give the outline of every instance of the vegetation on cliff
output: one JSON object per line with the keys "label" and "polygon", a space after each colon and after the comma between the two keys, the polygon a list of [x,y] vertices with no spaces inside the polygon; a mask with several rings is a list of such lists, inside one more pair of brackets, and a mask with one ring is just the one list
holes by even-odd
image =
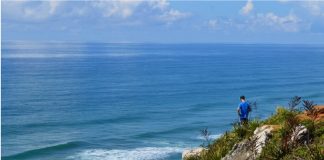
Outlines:
{"label": "vegetation on cliff", "polygon": [[[226,156],[233,148],[233,146],[244,140],[252,144],[254,143],[252,137],[256,128],[265,125],[271,125],[274,129],[271,135],[271,137],[263,148],[261,153],[259,153],[257,157],[252,157],[248,159],[276,160],[278,159],[289,160],[293,159],[300,160],[315,160],[324,159],[324,120],[323,122],[324,114],[324,106],[316,106],[312,101],[304,100],[297,96],[292,98],[287,107],[278,107],[275,114],[274,114],[267,119],[262,121],[257,119],[251,120],[248,124],[242,125],[238,123],[234,123],[231,131],[226,132],[219,138],[212,142],[208,142],[202,145],[205,149],[198,155],[185,158],[187,160],[219,160]],[[307,134],[303,139],[297,139],[295,133],[297,128],[301,128],[303,127]],[[208,141],[208,131],[204,130],[201,134],[205,135],[207,141]],[[253,153],[256,150],[254,145],[251,145],[248,149],[252,150]]]}

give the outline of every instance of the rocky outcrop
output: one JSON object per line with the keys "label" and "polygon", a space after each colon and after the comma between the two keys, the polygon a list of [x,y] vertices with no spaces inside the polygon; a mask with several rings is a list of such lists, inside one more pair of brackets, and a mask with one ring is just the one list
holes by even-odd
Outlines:
{"label": "rocky outcrop", "polygon": [[293,144],[292,145],[297,143],[301,144],[306,143],[309,141],[309,137],[308,130],[305,126],[301,125],[297,125],[299,126],[296,126],[292,133],[291,138],[289,142],[289,144]]}
{"label": "rocky outcrop", "polygon": [[[263,148],[271,137],[273,131],[278,129],[280,127],[276,125],[265,125],[261,127],[259,127],[254,131],[254,135],[250,138],[248,140],[244,140],[238,144],[234,145],[233,149],[224,157],[223,156],[222,160],[255,160],[261,153]],[[306,127],[301,125],[300,125],[294,128],[290,141],[289,140],[290,145],[293,145],[297,143],[306,143],[308,140],[308,131]]]}
{"label": "rocky outcrop", "polygon": [[271,132],[276,129],[276,126],[270,125],[265,125],[261,127],[259,127],[254,131],[254,135],[250,138],[239,143],[233,146],[232,150],[224,157],[223,156],[222,160],[251,160],[256,159],[256,158],[262,151],[262,149],[270,138],[271,136]]}
{"label": "rocky outcrop", "polygon": [[[297,114],[293,119],[297,121],[289,121],[292,119],[281,119],[280,117],[284,115],[289,110],[283,109],[278,110],[277,113],[274,117],[275,122],[265,120],[261,123],[274,123],[279,125],[264,125],[255,129],[252,136],[247,139],[245,139],[240,142],[235,144],[229,152],[227,152],[229,145],[233,144],[233,141],[229,141],[232,143],[227,143],[226,137],[222,137],[220,141],[215,142],[216,149],[213,145],[215,152],[211,149],[210,152],[206,152],[203,150],[209,150],[202,148],[198,148],[189,150],[185,150],[182,155],[182,159],[190,159],[191,157],[194,159],[206,158],[208,159],[211,155],[210,159],[224,155],[224,151],[228,153],[221,159],[224,160],[254,160],[258,159],[268,142],[271,138],[273,134],[275,134],[273,142],[279,141],[285,148],[283,149],[294,149],[297,147],[301,147],[303,150],[307,148],[310,152],[310,146],[315,143],[310,139],[310,135],[312,132],[307,129],[307,127],[302,125],[302,122],[312,122],[315,128],[319,126],[322,130],[322,124],[324,121],[324,105],[312,107],[310,107],[303,112],[292,112]],[[316,157],[315,159],[323,159],[322,156],[318,156],[316,147],[316,156],[312,153],[306,152],[310,154],[309,158]],[[229,133],[232,134],[236,141],[238,137],[236,130]],[[265,156],[272,156],[271,153],[264,152]],[[296,156],[287,152],[287,157]],[[283,129],[279,132],[273,132],[281,128]],[[222,148],[223,144],[228,148]],[[318,153],[324,153],[321,149]],[[303,156],[307,156],[303,152]],[[286,133],[283,136],[282,133]],[[264,156],[262,153],[262,157]],[[250,132],[247,133],[251,134]]]}
{"label": "rocky outcrop", "polygon": [[[256,159],[257,156],[262,152],[262,148],[264,147],[271,136],[271,132],[279,128],[275,125],[265,125],[261,127],[259,127],[254,131],[254,135],[248,139],[234,145],[232,149],[226,156],[221,159],[224,160],[251,160]],[[197,148],[189,150],[185,150],[182,154],[182,159],[185,159],[191,157],[199,157],[199,156],[203,150],[205,150],[206,149],[199,147],[201,148]]]}
{"label": "rocky outcrop", "polygon": [[198,148],[186,150],[183,151],[182,155],[182,159],[185,159],[191,157],[199,157],[199,156],[203,150],[207,150],[204,148],[200,147]]}
{"label": "rocky outcrop", "polygon": [[244,160],[253,159],[252,155],[253,156],[255,155],[253,151],[249,149],[250,145],[249,140],[245,140],[239,143],[234,145],[232,149],[226,156],[221,159],[223,160]]}

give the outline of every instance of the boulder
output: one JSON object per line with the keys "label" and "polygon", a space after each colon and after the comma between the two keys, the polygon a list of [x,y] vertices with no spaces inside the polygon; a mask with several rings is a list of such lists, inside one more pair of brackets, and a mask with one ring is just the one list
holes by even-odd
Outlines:
{"label": "boulder", "polygon": [[289,144],[293,144],[300,143],[300,144],[307,143],[309,141],[309,137],[308,134],[309,136],[308,130],[305,126],[301,125],[299,125],[295,127],[291,136],[291,138],[289,142]]}
{"label": "boulder", "polygon": [[249,140],[245,140],[239,143],[234,145],[232,149],[226,156],[221,159],[223,160],[248,160],[253,158],[251,157],[255,154],[249,149]]}
{"label": "boulder", "polygon": [[224,157],[223,156],[222,160],[252,160],[256,159],[257,155],[258,157],[262,151],[262,149],[270,138],[272,134],[271,133],[272,131],[276,129],[276,127],[272,125],[265,125],[261,127],[259,127],[254,131],[254,135],[247,140],[243,140],[243,141],[233,146],[232,150]]}
{"label": "boulder", "polygon": [[185,159],[191,157],[198,157],[204,149],[205,150],[207,149],[200,147],[198,148],[191,149],[185,150],[183,151],[182,155],[182,159]]}
{"label": "boulder", "polygon": [[275,128],[270,125],[265,125],[261,127],[258,127],[254,132],[254,134],[252,139],[257,139],[255,140],[256,142],[255,146],[256,152],[259,156],[260,153],[261,155],[262,149],[271,136],[271,133],[274,129]]}

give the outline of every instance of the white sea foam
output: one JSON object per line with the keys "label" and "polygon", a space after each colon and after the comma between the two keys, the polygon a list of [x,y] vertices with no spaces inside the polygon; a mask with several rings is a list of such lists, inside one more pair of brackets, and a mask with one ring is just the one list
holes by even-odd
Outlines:
{"label": "white sea foam", "polygon": [[85,150],[72,156],[70,156],[66,159],[73,160],[71,159],[84,160],[151,160],[164,159],[171,155],[172,154],[177,153],[181,153],[184,149],[185,148],[173,147],[145,147],[141,148],[137,148],[128,150],[119,150],[115,149],[111,150],[101,149],[93,149]]}
{"label": "white sea foam", "polygon": [[[216,134],[214,135],[210,135],[209,138],[212,139],[216,139],[222,136],[222,134]],[[196,137],[198,138],[196,139],[200,139],[202,140],[206,139],[202,136],[200,135]]]}

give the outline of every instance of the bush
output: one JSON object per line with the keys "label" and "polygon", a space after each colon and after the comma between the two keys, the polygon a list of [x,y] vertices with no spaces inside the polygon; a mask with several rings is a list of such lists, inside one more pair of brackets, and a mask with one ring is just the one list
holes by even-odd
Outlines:
{"label": "bush", "polygon": [[295,111],[297,106],[301,103],[301,97],[297,96],[293,96],[295,97],[291,98],[290,103],[289,101],[288,105],[290,111]]}
{"label": "bush", "polygon": [[[208,145],[207,150],[203,151],[201,155],[198,157],[193,157],[189,159],[191,160],[198,160],[196,159],[203,160],[209,160],[213,159],[217,160],[222,158],[223,157],[232,149],[234,145],[242,140],[247,138],[253,135],[254,130],[261,125],[261,121],[257,120],[253,120],[244,125],[240,125],[240,123],[236,122],[237,123],[233,123],[233,129],[231,132],[227,132],[219,138],[213,141],[213,143]],[[201,133],[206,133],[206,131],[205,131]]]}
{"label": "bush", "polygon": [[[227,132],[218,139],[215,140],[207,146],[207,150],[203,151],[200,156],[187,158],[191,160],[218,160],[225,156],[232,149],[234,145],[245,139],[247,139],[252,136],[256,128],[262,125],[279,125],[279,130],[275,131],[269,141],[263,149],[261,154],[257,159],[264,160],[275,160],[280,159],[287,160],[296,159],[315,160],[324,159],[324,122],[320,122],[314,121],[318,115],[315,109],[315,104],[311,101],[307,101],[303,100],[303,106],[311,118],[312,119],[299,120],[296,116],[302,112],[295,108],[301,103],[301,97],[295,96],[289,103],[289,108],[279,107],[276,109],[276,113],[267,119],[262,121],[256,119],[248,122],[247,124],[233,123],[233,131]],[[292,143],[289,142],[296,126],[303,125],[308,129],[310,139],[306,144]],[[209,135],[208,130],[204,130],[205,135]],[[206,138],[206,139],[208,143],[208,138]]]}
{"label": "bush", "polygon": [[241,140],[234,132],[224,132],[226,133],[219,138],[214,141],[213,144],[209,145],[208,150],[204,151],[199,158],[199,159],[204,160],[216,159],[220,159],[226,155],[232,148],[233,146]]}
{"label": "bush", "polygon": [[273,137],[263,149],[261,155],[257,158],[260,160],[265,160],[263,159],[270,160],[274,160],[281,159],[285,154],[286,153],[282,150],[281,141],[280,143],[280,138],[276,137],[276,138]]}
{"label": "bush", "polygon": [[285,109],[287,108],[282,107],[278,107],[277,106],[276,113],[266,120],[265,119],[264,124],[276,125],[280,125],[286,120],[290,117],[292,116],[296,116],[299,112],[294,110],[292,111]]}

